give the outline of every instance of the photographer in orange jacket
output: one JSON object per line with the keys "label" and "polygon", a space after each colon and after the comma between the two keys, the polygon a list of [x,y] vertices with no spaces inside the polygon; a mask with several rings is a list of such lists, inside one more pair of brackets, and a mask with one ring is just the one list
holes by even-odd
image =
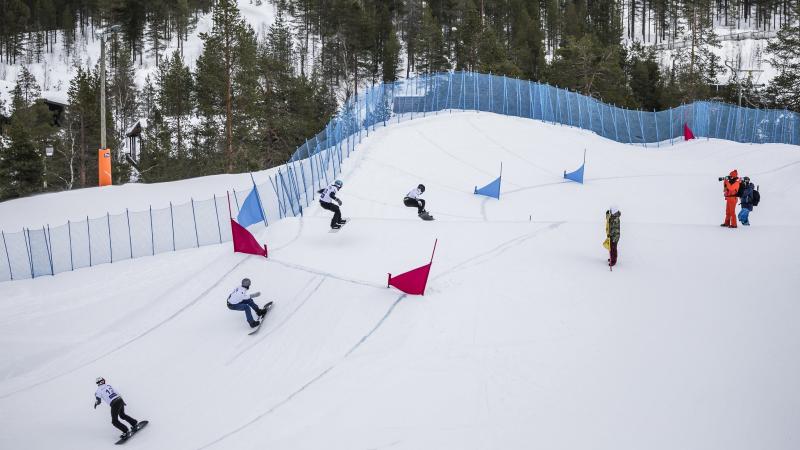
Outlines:
{"label": "photographer in orange jacket", "polygon": [[739,189],[740,183],[737,170],[733,169],[727,177],[719,177],[719,182],[724,180],[723,187],[723,191],[726,202],[726,207],[725,220],[720,226],[732,228],[737,228],[737,220],[735,211],[737,202],[737,194]]}

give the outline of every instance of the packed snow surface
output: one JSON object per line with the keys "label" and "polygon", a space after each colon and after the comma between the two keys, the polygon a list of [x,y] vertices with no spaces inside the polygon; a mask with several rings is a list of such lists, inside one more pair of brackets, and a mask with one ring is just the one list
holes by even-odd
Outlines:
{"label": "packed snow surface", "polygon": [[[484,113],[444,113],[375,129],[344,164],[343,212],[353,220],[335,235],[328,232],[330,213],[312,205],[304,216],[253,229],[270,247],[270,259],[231,253],[230,244],[181,251],[0,285],[0,449],[107,449],[120,433],[110,425],[108,405],[92,409],[95,377],[102,376],[121,393],[133,418],[150,420],[150,426],[125,445],[130,449],[531,449],[796,449],[800,438],[800,299],[800,203],[800,150],[796,147],[699,140],[660,148],[641,148],[608,141],[584,131]],[[762,204],[752,212],[751,227],[721,228],[724,206],[719,178],[735,168],[761,186]],[[225,298],[244,276],[252,279],[259,302],[276,301],[260,333],[250,337],[243,313],[226,310]],[[386,272],[397,274],[427,263],[436,237],[439,242],[425,296],[407,296],[386,286]],[[605,263],[603,212],[613,203],[623,212],[620,260],[612,273]],[[422,222],[401,198],[421,181],[435,222]],[[472,195],[473,189],[495,179],[503,162],[501,200]],[[130,201],[147,202],[157,186],[119,186]],[[587,148],[586,184],[564,182],[562,174],[579,166]],[[92,197],[94,189],[44,197],[54,208],[69,195]],[[26,200],[14,204],[24,214]]]}

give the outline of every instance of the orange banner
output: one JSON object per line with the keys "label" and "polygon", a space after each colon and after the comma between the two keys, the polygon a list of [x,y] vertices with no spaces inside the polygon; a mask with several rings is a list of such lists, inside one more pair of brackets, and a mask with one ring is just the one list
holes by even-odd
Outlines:
{"label": "orange banner", "polygon": [[99,186],[105,186],[112,185],[111,164],[111,158],[110,149],[98,149],[98,164]]}

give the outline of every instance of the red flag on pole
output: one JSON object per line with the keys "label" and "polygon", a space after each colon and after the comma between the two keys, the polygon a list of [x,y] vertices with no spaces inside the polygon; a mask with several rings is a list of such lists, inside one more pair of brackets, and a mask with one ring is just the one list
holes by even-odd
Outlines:
{"label": "red flag on pole", "polygon": [[692,131],[685,122],[683,132],[684,130],[684,137],[686,141],[693,139],[695,139],[695,137]]}
{"label": "red flag on pole", "polygon": [[230,197],[228,193],[229,216],[231,225],[232,238],[234,251],[247,254],[252,254],[267,257],[268,253],[266,243],[262,246],[248,230],[236,222],[232,217],[230,201]]}
{"label": "red flag on pole", "polygon": [[265,243],[262,247],[248,230],[240,225],[235,220],[231,219],[231,226],[234,251],[235,252],[258,255],[267,257],[267,247]]}
{"label": "red flag on pole", "polygon": [[424,295],[425,290],[433,258],[438,240],[438,238],[435,242],[430,262],[428,264],[398,275],[393,277],[389,272],[387,287],[392,286],[408,294],[417,295]]}

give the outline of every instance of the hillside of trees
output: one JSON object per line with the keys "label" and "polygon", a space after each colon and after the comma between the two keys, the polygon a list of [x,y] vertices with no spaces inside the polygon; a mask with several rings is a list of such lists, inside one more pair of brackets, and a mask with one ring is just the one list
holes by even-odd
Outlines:
{"label": "hillside of trees", "polygon": [[[740,93],[746,106],[800,109],[800,0],[470,0],[275,0],[280,14],[269,29],[256,32],[241,16],[233,0],[1,0],[0,5],[0,62],[23,65],[40,60],[59,39],[63,52],[74,52],[76,36],[112,23],[122,27],[107,43],[107,121],[109,147],[116,152],[128,127],[140,119],[148,119],[142,138],[139,181],[153,182],[260,169],[280,164],[308,137],[321,130],[342,102],[365,86],[418,74],[450,70],[469,70],[547,82],[629,108],[662,109],[703,98],[737,103]],[[97,185],[96,151],[100,142],[99,67],[79,67],[69,86],[68,106],[57,122],[40,97],[38,81],[24,68],[19,73],[10,104],[0,104],[0,199]],[[722,24],[736,27],[745,22],[758,29],[781,30],[769,48],[769,59],[779,73],[768,86],[757,86],[752,79],[719,80],[724,64],[711,50],[720,43],[714,29]],[[192,69],[184,61],[182,45],[202,13],[213,15],[213,29],[201,35],[203,52]],[[687,45],[673,51],[671,67],[660,67],[653,47],[641,43],[684,41]],[[159,70],[139,87],[134,82],[134,71],[146,57],[154,60]],[[114,182],[130,180],[130,166],[115,162]],[[52,145],[55,155],[46,158],[42,149]],[[164,50],[171,40],[179,43],[176,50]]]}

